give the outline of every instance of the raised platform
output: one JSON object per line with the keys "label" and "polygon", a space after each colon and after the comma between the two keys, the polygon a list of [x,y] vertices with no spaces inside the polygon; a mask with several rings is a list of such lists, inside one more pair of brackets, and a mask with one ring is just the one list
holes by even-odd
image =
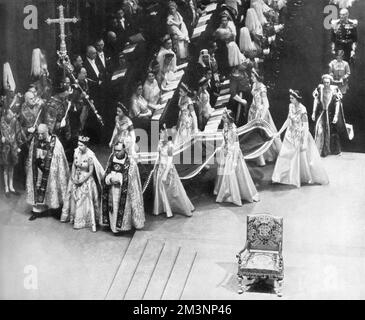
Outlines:
{"label": "raised platform", "polygon": [[[186,188],[197,210],[191,219],[178,215],[170,219],[148,216],[145,231],[136,232],[131,242],[131,235],[116,237],[101,230],[95,234],[88,230],[74,231],[70,225],[61,224],[53,218],[41,219],[28,223],[24,199],[8,202],[1,198],[0,215],[1,252],[0,273],[0,298],[47,299],[192,299],[280,299],[268,288],[256,288],[242,295],[237,294],[235,254],[243,247],[246,234],[246,214],[267,212],[284,217],[284,247],[285,276],[282,299],[365,299],[365,276],[363,272],[365,265],[365,189],[363,185],[365,178],[365,154],[345,153],[341,156],[329,157],[323,160],[330,179],[330,186],[306,186],[299,189],[269,184],[272,166],[264,168],[250,167],[261,196],[261,202],[238,207],[228,204],[222,205],[216,204],[211,192],[213,172],[190,183]],[[26,290],[23,283],[25,278],[24,269],[27,265],[34,265],[38,271],[38,290]]]}

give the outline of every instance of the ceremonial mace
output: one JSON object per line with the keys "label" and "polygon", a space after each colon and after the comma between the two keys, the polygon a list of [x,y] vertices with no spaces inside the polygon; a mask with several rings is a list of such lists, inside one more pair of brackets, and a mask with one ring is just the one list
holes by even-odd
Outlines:
{"label": "ceremonial mace", "polygon": [[65,29],[65,23],[76,23],[80,20],[75,17],[71,18],[64,18],[64,8],[61,4],[58,8],[59,12],[59,19],[52,19],[48,18],[45,22],[49,25],[54,24],[60,24],[60,50],[56,52],[59,58],[57,62],[58,66],[64,69],[67,74],[81,92],[84,97],[84,99],[88,104],[94,113],[101,126],[105,126],[102,118],[99,114],[94,104],[87,94],[80,85],[73,73],[74,69],[67,53]]}

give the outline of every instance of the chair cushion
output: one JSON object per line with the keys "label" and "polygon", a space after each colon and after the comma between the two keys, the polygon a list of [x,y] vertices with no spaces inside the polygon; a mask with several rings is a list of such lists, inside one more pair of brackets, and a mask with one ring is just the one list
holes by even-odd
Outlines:
{"label": "chair cushion", "polygon": [[283,273],[283,269],[280,258],[278,253],[270,252],[250,252],[242,257],[242,262],[240,266],[240,273],[247,276],[281,276]]}

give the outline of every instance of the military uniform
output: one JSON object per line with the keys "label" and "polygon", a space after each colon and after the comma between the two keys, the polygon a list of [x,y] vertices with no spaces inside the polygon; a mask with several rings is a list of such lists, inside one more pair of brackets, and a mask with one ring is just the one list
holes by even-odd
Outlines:
{"label": "military uniform", "polygon": [[348,19],[348,22],[342,22],[339,20],[332,20],[332,41],[335,45],[335,50],[336,52],[341,49],[344,50],[344,60],[350,62],[352,47],[353,43],[357,43],[357,29],[358,21],[354,19]]}

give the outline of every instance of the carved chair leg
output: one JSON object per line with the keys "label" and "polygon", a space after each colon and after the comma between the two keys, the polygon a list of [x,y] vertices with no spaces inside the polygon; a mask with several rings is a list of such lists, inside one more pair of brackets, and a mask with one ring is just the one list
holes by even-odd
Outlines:
{"label": "carved chair leg", "polygon": [[243,287],[243,277],[240,275],[238,275],[238,294],[242,294],[244,292]]}
{"label": "carved chair leg", "polygon": [[283,279],[276,279],[275,282],[275,293],[276,293],[278,297],[282,297],[282,289]]}
{"label": "carved chair leg", "polygon": [[248,287],[252,284],[251,283],[247,285],[248,284],[243,284],[243,279],[245,278],[241,275],[238,275],[239,288],[238,293],[241,294],[245,292],[250,288]]}

